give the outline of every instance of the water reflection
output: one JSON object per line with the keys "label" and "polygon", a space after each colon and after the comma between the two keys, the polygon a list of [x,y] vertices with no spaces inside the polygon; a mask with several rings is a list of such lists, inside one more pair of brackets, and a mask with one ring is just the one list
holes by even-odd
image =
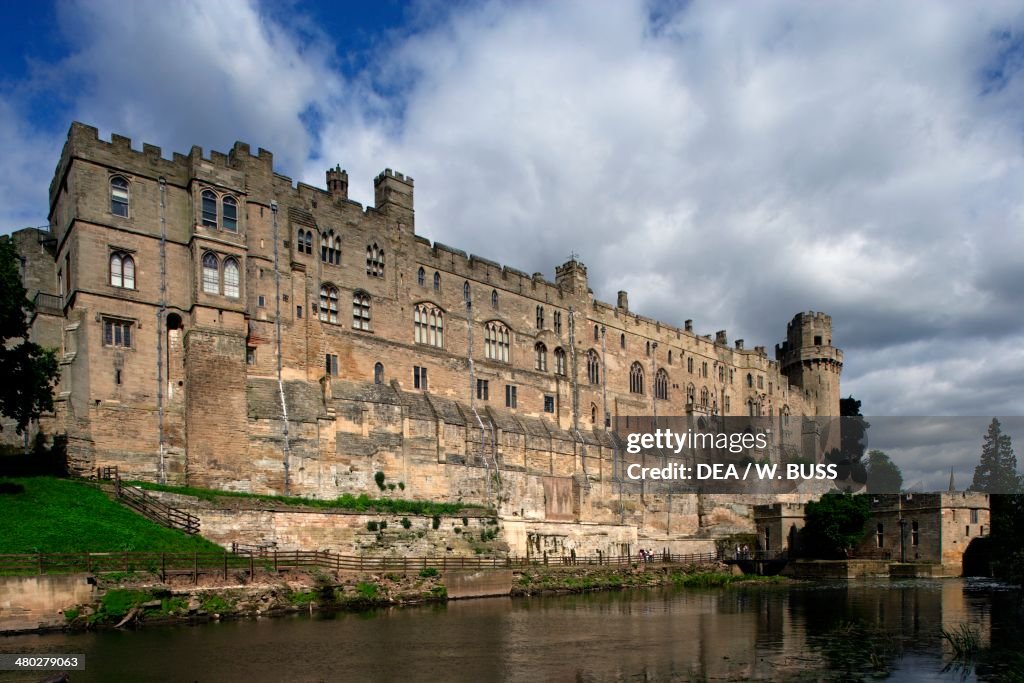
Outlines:
{"label": "water reflection", "polygon": [[[941,628],[967,623],[981,635],[983,646],[1017,652],[1022,618],[1020,593],[991,582],[947,580],[759,587],[718,590],[654,590],[530,599],[497,599],[313,618],[291,618],[77,635],[20,636],[0,640],[0,652],[85,652],[88,669],[72,681],[395,681],[539,681],[842,680],[885,678],[892,680],[984,680],[1008,671],[997,656],[965,669],[943,671],[952,654],[941,638]],[[0,680],[39,680],[37,676],[1,675]]]}

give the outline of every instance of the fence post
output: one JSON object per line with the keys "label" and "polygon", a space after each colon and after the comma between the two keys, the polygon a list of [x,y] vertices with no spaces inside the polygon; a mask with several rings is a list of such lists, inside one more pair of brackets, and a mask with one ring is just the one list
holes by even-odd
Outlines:
{"label": "fence post", "polygon": [[276,548],[274,550],[274,567],[275,573],[278,573],[278,552]]}
{"label": "fence post", "polygon": [[161,551],[161,578],[162,582],[166,582],[166,560],[165,553]]}
{"label": "fence post", "polygon": [[253,582],[254,580],[254,558],[251,553],[249,556],[250,563],[249,561],[250,567],[250,581]]}
{"label": "fence post", "polygon": [[124,553],[124,569],[125,573],[129,573],[129,562],[128,553],[126,550]]}
{"label": "fence post", "polygon": [[227,579],[228,573],[228,555],[226,550],[225,549],[224,556],[224,571],[223,575],[225,580]]}
{"label": "fence post", "polygon": [[194,551],[194,567],[193,565],[194,573],[194,584],[198,584],[198,551]]}
{"label": "fence post", "polygon": [[43,553],[39,551],[38,556],[38,572],[40,575],[44,573],[43,570]]}

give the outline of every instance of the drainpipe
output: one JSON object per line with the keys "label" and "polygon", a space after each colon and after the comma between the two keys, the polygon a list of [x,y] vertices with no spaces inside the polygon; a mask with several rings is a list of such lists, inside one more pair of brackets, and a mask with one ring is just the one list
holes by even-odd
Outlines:
{"label": "drainpipe", "polygon": [[282,415],[282,419],[284,482],[284,495],[290,495],[290,454],[288,413],[285,395],[283,388],[282,367],[281,301],[280,290],[278,207],[277,201],[271,201],[270,205],[273,221],[273,228],[275,287],[275,330],[277,378]]}
{"label": "drainpipe", "polygon": [[166,179],[161,176],[159,180],[160,259],[160,298],[156,318],[157,358],[157,400],[159,441],[158,454],[158,482],[166,485],[165,443],[164,380],[164,358],[163,343],[167,303],[166,298]]}

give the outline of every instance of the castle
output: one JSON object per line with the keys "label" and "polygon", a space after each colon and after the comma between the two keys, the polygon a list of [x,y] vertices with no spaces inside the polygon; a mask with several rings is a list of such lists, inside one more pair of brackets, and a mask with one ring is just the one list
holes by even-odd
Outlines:
{"label": "castle", "polygon": [[100,141],[97,129],[74,122],[50,186],[49,230],[25,229],[12,235],[23,257],[24,283],[36,305],[31,334],[34,341],[59,350],[61,375],[55,413],[40,420],[44,432],[66,432],[72,466],[79,472],[116,464],[124,476],[194,486],[321,497],[377,491],[376,472],[401,485],[405,497],[497,503],[503,515],[527,521],[623,525],[664,538],[696,533],[743,517],[730,504],[648,491],[620,481],[625,456],[611,427],[613,420],[634,416],[762,416],[776,420],[838,415],[842,352],[833,345],[829,315],[797,313],[771,358],[763,346],[728,345],[726,331],[699,336],[688,319],[681,328],[631,312],[625,291],[614,305],[594,299],[585,266],[574,258],[556,268],[554,282],[427,239],[415,232],[414,179],[388,169],[374,179],[374,207],[364,207],[348,198],[348,174],[338,167],[327,171],[325,191],[274,173],[272,153],[237,142],[228,154],[192,149],[169,160],[148,143],[138,152],[124,136]]}

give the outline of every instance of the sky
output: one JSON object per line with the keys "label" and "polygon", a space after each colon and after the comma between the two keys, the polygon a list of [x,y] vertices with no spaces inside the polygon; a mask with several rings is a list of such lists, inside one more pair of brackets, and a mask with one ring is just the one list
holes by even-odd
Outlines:
{"label": "sky", "polygon": [[387,167],[415,177],[417,233],[522,270],[548,275],[574,251],[587,266],[596,297],[608,302],[627,289],[632,310],[677,325],[691,318],[699,335],[727,328],[730,338],[774,348],[795,312],[818,309],[833,315],[833,342],[845,351],[842,392],[862,400],[865,415],[1024,416],[1024,105],[1024,7],[1013,2],[758,2],[639,0],[327,2],[58,0],[0,5],[0,232],[46,224],[47,188],[71,120],[163,147],[165,157],[195,145],[226,152],[237,139],[273,151],[278,172],[323,188],[325,169],[338,163],[349,172],[351,198],[372,205],[372,177]]}

